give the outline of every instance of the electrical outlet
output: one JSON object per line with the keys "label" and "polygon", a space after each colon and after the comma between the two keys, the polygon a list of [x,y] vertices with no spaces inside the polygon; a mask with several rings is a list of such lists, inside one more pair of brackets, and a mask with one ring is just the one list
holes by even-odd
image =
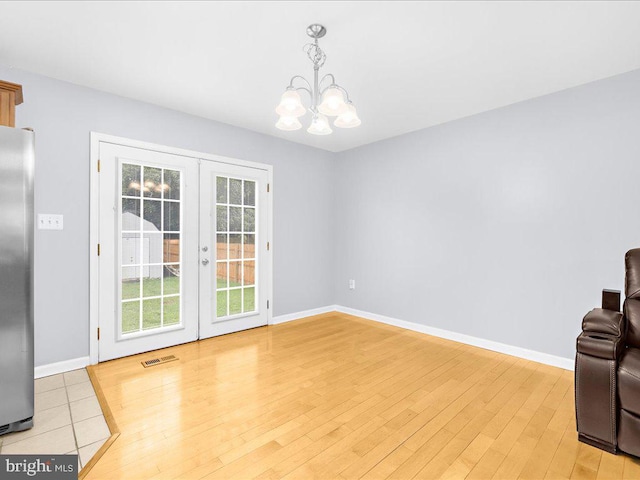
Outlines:
{"label": "electrical outlet", "polygon": [[49,230],[63,230],[63,215],[51,214],[38,214],[37,219],[37,223],[38,229]]}
{"label": "electrical outlet", "polygon": [[349,280],[349,288],[350,290],[354,290],[355,288],[355,281],[356,280],[353,279]]}

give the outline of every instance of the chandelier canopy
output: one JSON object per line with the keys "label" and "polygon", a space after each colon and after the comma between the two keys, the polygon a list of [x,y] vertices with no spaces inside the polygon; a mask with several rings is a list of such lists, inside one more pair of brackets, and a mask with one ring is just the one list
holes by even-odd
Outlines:
{"label": "chandelier canopy", "polygon": [[[306,132],[317,135],[327,135],[332,133],[328,117],[336,117],[332,125],[341,128],[351,128],[359,126],[361,122],[346,90],[335,82],[335,78],[330,72],[319,79],[319,71],[326,61],[326,55],[319,45],[317,40],[326,34],[326,27],[315,23],[307,28],[307,33],[315,42],[304,45],[304,50],[313,64],[314,74],[313,85],[303,77],[299,75],[292,77],[288,86],[282,96],[279,104],[276,108],[276,113],[281,116],[275,126],[279,129],[289,131],[297,130],[303,127],[298,118],[306,114],[307,110],[311,113],[312,117],[310,125]],[[306,91],[310,98],[310,106],[305,109],[298,91]],[[298,86],[293,85],[298,82]]]}

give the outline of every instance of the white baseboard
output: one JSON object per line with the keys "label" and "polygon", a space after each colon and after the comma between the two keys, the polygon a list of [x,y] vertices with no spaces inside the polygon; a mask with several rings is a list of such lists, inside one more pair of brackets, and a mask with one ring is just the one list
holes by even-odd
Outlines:
{"label": "white baseboard", "polygon": [[287,322],[311,316],[327,313],[338,311],[338,306],[336,305],[327,306],[293,313],[289,314],[281,315],[272,317],[270,324],[273,325]]}
{"label": "white baseboard", "polygon": [[434,336],[451,340],[510,355],[561,368],[572,371],[574,370],[574,360],[506,344],[442,329],[436,328],[372,313],[337,305],[334,309],[339,312],[356,316],[386,324]]}
{"label": "white baseboard", "polygon": [[49,376],[74,370],[86,367],[86,366],[90,365],[90,358],[87,356],[50,364],[36,366],[34,370],[35,378],[39,378]]}
{"label": "white baseboard", "polygon": [[[390,325],[482,348],[557,367],[572,371],[574,370],[574,360],[489,340],[446,330],[406,321],[338,305],[331,305],[323,307],[272,317],[270,324],[273,325],[296,320],[311,316],[333,312],[339,312]],[[77,369],[83,368],[91,364],[89,356],[35,367],[35,378],[39,378],[66,372]]]}

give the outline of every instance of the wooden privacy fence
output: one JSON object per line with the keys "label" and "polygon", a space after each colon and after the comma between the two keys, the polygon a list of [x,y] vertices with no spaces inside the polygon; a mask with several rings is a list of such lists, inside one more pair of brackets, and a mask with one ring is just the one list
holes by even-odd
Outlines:
{"label": "wooden privacy fence", "polygon": [[[255,284],[255,261],[241,261],[243,244],[237,243],[217,243],[216,256],[217,259],[223,259],[227,258],[227,246],[229,256],[228,271],[224,268],[217,270],[217,279],[225,280],[227,272],[230,283],[241,283],[242,279],[242,271],[244,263],[244,284]],[[163,239],[163,263],[178,263],[180,260],[180,239]],[[255,244],[244,244],[244,259],[255,259]]]}
{"label": "wooden privacy fence", "polygon": [[[244,263],[244,285],[251,285],[255,283],[255,262],[253,261],[231,261],[228,263],[228,279],[230,284],[234,283],[239,285],[242,281],[242,266]],[[219,269],[216,277],[224,281],[225,277],[225,271],[227,268]]]}
{"label": "wooden privacy fence", "polygon": [[180,239],[164,239],[163,244],[163,263],[178,263],[180,260]]}
{"label": "wooden privacy fence", "polygon": [[[227,259],[227,245],[229,248],[229,259],[240,259],[242,256],[242,251],[243,245],[239,243],[217,243],[216,259]],[[255,258],[255,244],[244,244],[244,258],[253,259]]]}
{"label": "wooden privacy fence", "polygon": [[[250,244],[232,243],[217,243],[216,252],[216,259],[223,259],[229,258],[228,271],[228,278],[230,283],[241,283],[242,279],[242,264],[244,263],[244,273],[245,277],[244,284],[255,284],[255,261],[247,262],[241,262],[243,246],[244,248],[244,259],[255,259],[255,244]],[[217,278],[225,280],[225,268],[221,271],[218,271]],[[229,250],[227,258],[227,246]]]}

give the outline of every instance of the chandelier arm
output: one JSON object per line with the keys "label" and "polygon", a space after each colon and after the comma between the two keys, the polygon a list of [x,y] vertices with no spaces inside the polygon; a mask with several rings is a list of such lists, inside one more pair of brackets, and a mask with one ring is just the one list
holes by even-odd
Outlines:
{"label": "chandelier arm", "polygon": [[288,89],[289,88],[294,88],[294,87],[293,83],[295,79],[300,79],[305,82],[306,86],[307,84],[307,89],[309,92],[312,88],[311,85],[304,77],[299,75],[296,75],[291,78]]}
{"label": "chandelier arm", "polygon": [[[331,80],[331,85],[334,85],[335,83],[335,78],[333,74],[329,73],[326,73],[322,78],[319,83],[319,85],[323,85],[321,84],[328,78],[332,79]],[[321,93],[323,93],[326,88],[324,89],[322,89]]]}

